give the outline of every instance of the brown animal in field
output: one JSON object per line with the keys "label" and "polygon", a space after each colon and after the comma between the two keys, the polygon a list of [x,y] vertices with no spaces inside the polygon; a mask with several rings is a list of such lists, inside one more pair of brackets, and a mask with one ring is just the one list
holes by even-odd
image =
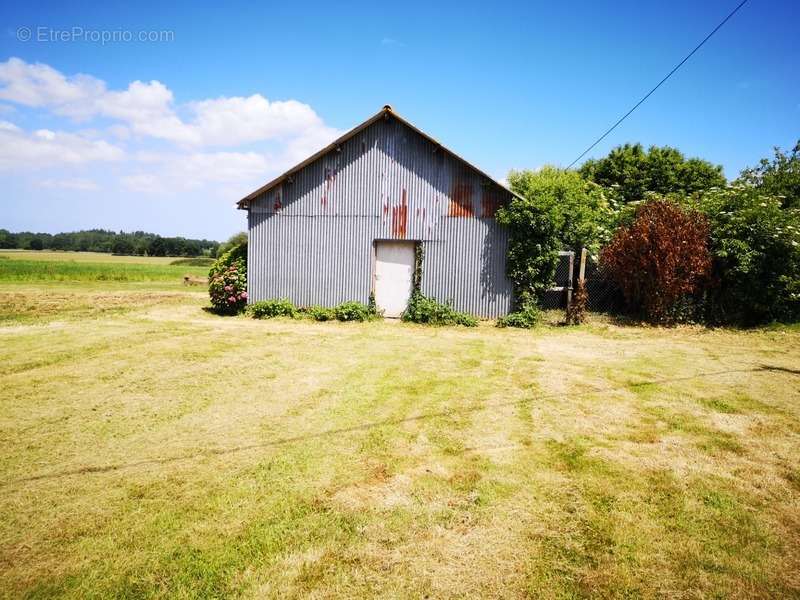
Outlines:
{"label": "brown animal in field", "polygon": [[186,274],[183,278],[183,284],[187,286],[204,285],[208,285],[208,279],[200,277],[194,277]]}

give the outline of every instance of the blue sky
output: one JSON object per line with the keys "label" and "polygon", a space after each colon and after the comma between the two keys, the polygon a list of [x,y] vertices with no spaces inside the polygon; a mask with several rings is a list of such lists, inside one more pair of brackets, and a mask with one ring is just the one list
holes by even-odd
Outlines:
{"label": "blue sky", "polygon": [[[735,1],[620,2],[437,3],[114,3],[4,3],[0,11],[0,227],[53,232],[98,227],[222,239],[244,227],[244,213],[233,209],[237,199],[390,102],[399,113],[487,172],[503,179],[508,170],[552,164],[567,165],[696,45],[735,5]],[[668,145],[723,165],[728,178],[771,152],[772,145],[791,146],[800,136],[800,47],[797,43],[800,1],[751,0],[679,72],[588,156],[601,156],[622,142]],[[95,41],[105,31],[135,38],[142,32],[166,32],[164,41]],[[21,28],[28,28],[31,40],[19,40]]]}

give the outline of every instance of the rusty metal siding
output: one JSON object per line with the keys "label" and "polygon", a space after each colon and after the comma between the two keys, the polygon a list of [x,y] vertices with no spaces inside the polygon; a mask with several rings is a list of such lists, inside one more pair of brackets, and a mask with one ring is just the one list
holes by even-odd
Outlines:
{"label": "rusty metal siding", "polygon": [[285,182],[255,198],[249,205],[249,275],[248,290],[250,301],[284,296],[301,305],[317,304],[331,306],[350,299],[367,303],[372,286],[373,241],[383,239],[421,240],[424,250],[422,292],[441,301],[452,301],[456,308],[484,317],[497,317],[510,311],[512,288],[505,275],[506,231],[493,220],[494,208],[510,199],[510,194],[461,161],[393,118],[371,124],[339,147],[298,171],[291,182]]}

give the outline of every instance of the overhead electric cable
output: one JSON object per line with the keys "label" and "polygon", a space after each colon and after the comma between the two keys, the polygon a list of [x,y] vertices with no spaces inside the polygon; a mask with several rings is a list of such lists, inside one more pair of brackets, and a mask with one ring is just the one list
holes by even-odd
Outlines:
{"label": "overhead electric cable", "polygon": [[731,19],[748,0],[742,0],[698,45],[685,57],[654,87],[643,97],[626,113],[618,120],[604,133],[572,162],[567,168],[570,168],[582,158],[619,125],[631,114],[664,83],[690,58],[730,19]]}

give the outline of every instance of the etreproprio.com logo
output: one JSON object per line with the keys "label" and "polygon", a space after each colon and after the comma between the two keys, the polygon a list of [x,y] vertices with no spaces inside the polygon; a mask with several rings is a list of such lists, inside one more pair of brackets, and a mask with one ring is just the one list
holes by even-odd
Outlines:
{"label": "etreproprio.com logo", "polygon": [[33,27],[21,26],[16,31],[16,39],[21,42],[54,43],[67,43],[76,42],[104,44],[144,42],[153,43],[173,42],[176,34],[171,30],[139,30],[117,29],[94,29],[77,26],[66,29],[60,29],[43,26]]}

